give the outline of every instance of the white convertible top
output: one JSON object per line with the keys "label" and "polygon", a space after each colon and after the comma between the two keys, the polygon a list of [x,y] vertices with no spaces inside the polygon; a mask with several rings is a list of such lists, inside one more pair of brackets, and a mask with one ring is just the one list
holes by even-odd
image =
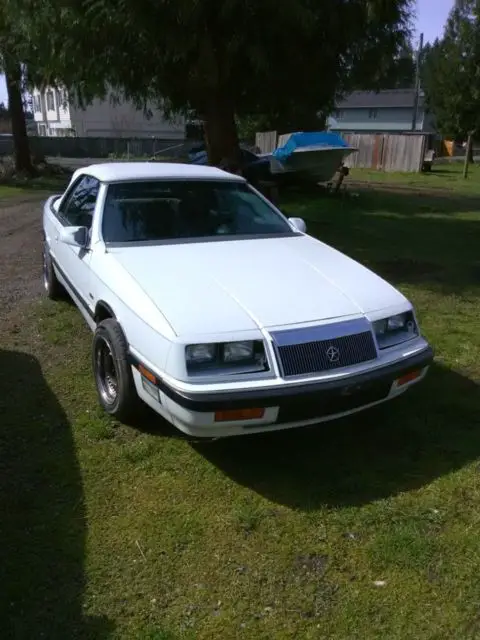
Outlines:
{"label": "white convertible top", "polygon": [[192,179],[240,181],[244,181],[243,178],[211,166],[207,166],[177,163],[151,162],[108,162],[86,166],[76,170],[72,177],[72,182],[82,175],[86,174],[106,183],[120,181],[162,179]]}

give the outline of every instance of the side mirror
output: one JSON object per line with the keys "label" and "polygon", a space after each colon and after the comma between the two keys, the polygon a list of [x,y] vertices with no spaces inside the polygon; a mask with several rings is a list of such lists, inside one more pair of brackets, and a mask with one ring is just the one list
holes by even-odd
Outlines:
{"label": "side mirror", "polygon": [[305,221],[301,218],[297,217],[293,217],[288,219],[291,224],[298,231],[302,233],[306,233],[307,227]]}
{"label": "side mirror", "polygon": [[58,214],[61,198],[60,194],[59,196],[55,196],[51,203],[51,207],[54,212]]}
{"label": "side mirror", "polygon": [[88,243],[88,237],[89,233],[87,227],[81,226],[70,226],[68,227],[64,227],[61,231],[59,239],[62,242],[69,245],[80,248],[85,248]]}

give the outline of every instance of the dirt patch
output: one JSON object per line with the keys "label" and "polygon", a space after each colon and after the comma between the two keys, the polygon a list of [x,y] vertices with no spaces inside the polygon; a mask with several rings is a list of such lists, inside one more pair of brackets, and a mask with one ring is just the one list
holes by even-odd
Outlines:
{"label": "dirt patch", "polygon": [[33,299],[41,293],[42,220],[42,204],[45,199],[45,194],[35,194],[0,200],[0,319],[10,314],[19,303]]}
{"label": "dirt patch", "polygon": [[314,573],[323,576],[327,568],[329,560],[328,556],[324,555],[310,554],[305,555],[301,555],[297,556],[294,563],[296,568],[301,571],[309,573]]}
{"label": "dirt patch", "polygon": [[441,192],[442,196],[450,194],[458,197],[458,195],[446,186],[434,186],[410,184],[398,184],[390,182],[363,180],[353,180],[348,179],[348,184],[359,188],[370,189],[378,189],[393,192],[409,192],[417,194],[436,195]]}

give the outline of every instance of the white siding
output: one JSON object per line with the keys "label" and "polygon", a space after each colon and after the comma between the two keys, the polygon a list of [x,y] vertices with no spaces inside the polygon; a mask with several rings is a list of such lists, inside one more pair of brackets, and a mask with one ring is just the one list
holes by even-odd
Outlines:
{"label": "white siding", "polygon": [[[67,135],[72,126],[71,122],[69,105],[64,100],[63,92],[51,89],[53,96],[53,109],[49,108],[52,100],[47,97],[48,90],[39,92],[36,88],[32,94],[32,99],[34,115],[34,119],[37,124],[40,135],[47,135],[51,136],[60,135]],[[45,133],[41,132],[43,127]]]}

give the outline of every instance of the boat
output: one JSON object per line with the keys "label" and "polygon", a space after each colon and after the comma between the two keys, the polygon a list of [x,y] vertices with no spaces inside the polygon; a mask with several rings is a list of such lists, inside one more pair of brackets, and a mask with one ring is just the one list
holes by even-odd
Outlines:
{"label": "boat", "polygon": [[270,157],[270,166],[272,174],[290,173],[303,174],[309,179],[313,179],[317,182],[330,182],[335,174],[342,165],[347,157],[359,149],[348,145],[338,133],[323,131],[321,132],[302,132],[292,133],[284,145],[274,150]]}

